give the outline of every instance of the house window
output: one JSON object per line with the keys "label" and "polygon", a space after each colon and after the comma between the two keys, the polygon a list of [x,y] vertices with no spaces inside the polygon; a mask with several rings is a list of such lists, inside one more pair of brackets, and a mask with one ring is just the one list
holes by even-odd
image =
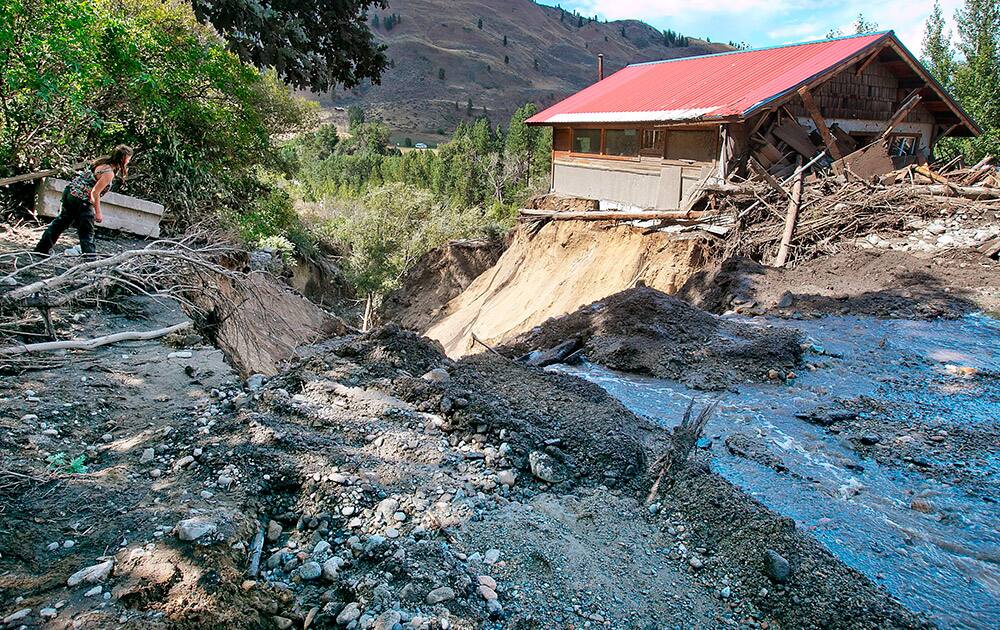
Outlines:
{"label": "house window", "polygon": [[711,162],[718,158],[716,141],[718,136],[717,130],[679,131],[670,131],[666,141],[666,149],[665,158],[670,159],[680,159],[701,162]]}
{"label": "house window", "polygon": [[635,129],[608,129],[605,133],[605,145],[604,154],[611,156],[637,156],[639,151],[639,144],[638,131]]}
{"label": "house window", "polygon": [[919,134],[893,134],[890,139],[890,155],[895,156],[911,156],[915,154],[919,145]]}
{"label": "house window", "polygon": [[642,131],[641,152],[662,155],[664,144],[665,130],[646,129]]}
{"label": "house window", "polygon": [[577,153],[598,154],[601,152],[601,129],[574,129],[572,151]]}

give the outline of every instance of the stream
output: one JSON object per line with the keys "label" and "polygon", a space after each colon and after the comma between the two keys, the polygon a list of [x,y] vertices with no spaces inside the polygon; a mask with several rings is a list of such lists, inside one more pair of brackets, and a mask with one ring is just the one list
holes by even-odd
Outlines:
{"label": "stream", "polygon": [[[813,320],[740,319],[748,323],[797,327],[812,346],[803,360],[818,366],[814,371],[803,369],[788,383],[743,384],[724,392],[695,391],[678,382],[617,373],[592,364],[554,368],[596,382],[633,411],[668,427],[677,424],[692,399],[697,407],[719,400],[718,410],[706,428],[713,469],[770,508],[793,519],[838,558],[884,586],[910,609],[926,613],[942,628],[1000,628],[1000,516],[995,489],[1000,481],[1000,432],[1000,321],[979,314],[956,320],[914,321],[848,317],[825,317]],[[960,480],[974,479],[973,485],[946,483],[909,462],[891,459],[883,465],[859,455],[847,438],[795,416],[821,407],[843,412],[842,402],[868,396],[880,404],[861,414],[871,428],[886,420],[886,429],[877,439],[888,445],[898,438],[898,426],[923,436],[958,426],[983,434],[981,446],[956,461],[935,461],[932,449],[918,449],[927,464],[961,472]],[[737,433],[747,434],[788,468],[783,472],[729,452],[725,438]],[[910,506],[915,496],[931,502],[934,509],[921,511]]]}

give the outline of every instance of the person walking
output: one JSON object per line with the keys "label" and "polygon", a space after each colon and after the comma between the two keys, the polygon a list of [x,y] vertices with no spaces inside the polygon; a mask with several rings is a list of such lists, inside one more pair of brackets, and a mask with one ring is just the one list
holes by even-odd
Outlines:
{"label": "person walking", "polygon": [[79,235],[81,253],[92,254],[96,252],[94,235],[95,231],[95,224],[103,221],[100,200],[108,192],[115,177],[126,178],[128,164],[133,154],[133,149],[126,145],[118,145],[110,156],[99,158],[93,162],[67,185],[62,195],[61,212],[48,226],[35,248],[36,252],[48,254],[62,233],[71,225],[75,226]]}

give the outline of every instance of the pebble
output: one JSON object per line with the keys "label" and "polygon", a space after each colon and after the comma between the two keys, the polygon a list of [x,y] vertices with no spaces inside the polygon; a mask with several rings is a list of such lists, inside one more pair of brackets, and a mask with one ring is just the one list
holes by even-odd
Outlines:
{"label": "pebble", "polygon": [[219,487],[228,489],[232,485],[233,481],[232,477],[226,476],[220,476],[218,479],[217,484]]}
{"label": "pebble", "polygon": [[498,597],[497,593],[491,588],[487,586],[481,584],[478,588],[478,592],[484,599],[488,601],[492,600],[496,600]]}
{"label": "pebble", "polygon": [[30,608],[23,608],[9,615],[3,619],[4,624],[7,625],[23,619],[27,617],[31,613],[32,609]]}
{"label": "pebble", "polygon": [[356,602],[353,602],[346,605],[337,616],[336,621],[339,624],[345,626],[358,619],[361,615],[360,605]]}
{"label": "pebble", "polygon": [[534,476],[543,481],[550,483],[558,483],[564,480],[564,476],[559,471],[559,467],[556,461],[546,453],[539,451],[532,451],[529,455],[529,462],[531,471]]}
{"label": "pebble", "polygon": [[491,576],[487,575],[481,575],[476,579],[480,585],[487,586],[495,591],[497,588],[497,584],[495,580]]}
{"label": "pebble", "polygon": [[42,608],[39,612],[39,615],[44,618],[54,618],[58,613],[57,609],[50,607],[46,608]]}
{"label": "pebble", "polygon": [[323,577],[331,581],[336,580],[341,561],[337,556],[329,559],[322,564],[322,571]]}
{"label": "pebble", "polygon": [[512,470],[503,470],[498,473],[498,479],[499,483],[505,486],[510,487],[514,486],[516,479],[516,473]]}
{"label": "pebble", "polygon": [[154,479],[159,478],[162,476],[162,472],[159,468],[155,468],[150,471],[150,477]]}
{"label": "pebble", "polygon": [[450,375],[444,368],[436,368],[429,371],[422,376],[423,380],[434,383],[444,383],[450,380]]}
{"label": "pebble", "polygon": [[174,469],[178,469],[183,468],[189,465],[195,461],[195,457],[188,455],[177,460],[174,464]]}
{"label": "pebble", "polygon": [[314,548],[313,547],[312,555],[316,556],[320,556],[324,555],[330,551],[331,547],[330,543],[324,540],[320,540],[322,541],[317,542]]}
{"label": "pebble", "polygon": [[145,448],[140,457],[140,464],[145,464],[150,462],[154,459],[155,455],[155,450],[152,448]]}
{"label": "pebble", "polygon": [[393,539],[398,538],[400,534],[399,530],[393,527],[389,527],[385,529],[384,534],[386,538]]}
{"label": "pebble", "polygon": [[266,536],[268,541],[273,542],[277,541],[281,534],[283,529],[281,525],[274,520],[270,520],[268,523]]}
{"label": "pebble", "polygon": [[401,620],[401,616],[399,612],[395,611],[385,611],[376,618],[372,626],[372,630],[392,630]]}
{"label": "pebble", "polygon": [[299,576],[304,580],[312,580],[318,578],[322,573],[322,569],[319,563],[311,561],[303,564],[299,569]]}
{"label": "pebble", "polygon": [[428,605],[435,605],[447,601],[449,601],[455,598],[455,592],[451,587],[443,586],[430,591],[426,597],[426,601]]}
{"label": "pebble", "polygon": [[721,589],[720,594],[720,595],[722,599],[728,599],[730,598],[732,593],[731,591],[731,587],[727,586],[726,586]]}
{"label": "pebble", "polygon": [[101,594],[104,589],[100,586],[95,586],[84,593],[84,597],[92,597]]}
{"label": "pebble", "polygon": [[191,358],[194,354],[190,351],[179,351],[173,352],[168,354],[167,359],[183,358]]}
{"label": "pebble", "polygon": [[103,581],[110,573],[114,563],[113,559],[107,561],[86,567],[69,576],[67,580],[67,586],[72,587],[84,582],[89,583],[95,583]]}
{"label": "pebble", "polygon": [[486,551],[483,557],[483,562],[490,565],[494,564],[498,561],[501,554],[500,550],[494,548]]}
{"label": "pebble", "polygon": [[286,630],[292,627],[293,623],[291,619],[285,617],[279,616],[273,616],[272,619],[279,630]]}
{"label": "pebble", "polygon": [[689,560],[689,564],[692,568],[699,569],[703,567],[704,563],[700,557],[696,556],[692,556]]}
{"label": "pebble", "polygon": [[176,526],[178,538],[183,541],[194,541],[206,535],[213,533],[217,530],[217,524],[204,516],[198,516],[187,519],[178,522]]}
{"label": "pebble", "polygon": [[773,581],[780,584],[788,581],[791,572],[789,562],[774,550],[768,549],[765,553],[765,563],[766,575]]}

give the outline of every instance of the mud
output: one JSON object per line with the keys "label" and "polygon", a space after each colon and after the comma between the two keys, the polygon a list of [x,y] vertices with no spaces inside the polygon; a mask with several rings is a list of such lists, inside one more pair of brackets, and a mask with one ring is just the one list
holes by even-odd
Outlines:
{"label": "mud", "polygon": [[1000,263],[972,249],[948,251],[931,257],[896,251],[848,249],[840,253],[812,260],[790,269],[766,267],[744,259],[731,259],[697,273],[676,293],[679,297],[711,312],[720,313],[731,311],[748,314],[772,314],[791,318],[849,314],[891,318],[924,319],[939,317],[955,318],[976,311],[997,311],[1000,307]]}
{"label": "mud", "polygon": [[702,389],[722,389],[739,382],[781,379],[798,367],[802,352],[799,337],[792,329],[761,326],[723,319],[695,308],[683,301],[650,288],[637,288],[624,291],[565,316],[552,319],[502,346],[504,354],[515,357],[554,347],[573,339],[587,360],[616,370],[679,380],[690,386]]}
{"label": "mud", "polygon": [[606,222],[554,221],[542,225],[521,227],[496,265],[481,275],[445,306],[424,334],[441,342],[449,356],[456,358],[482,350],[473,337],[495,346],[528,331],[549,319],[571,313],[586,305],[641,284],[669,294],[676,292],[694,273],[703,268],[713,256],[714,240],[710,238],[669,234]]}
{"label": "mud", "polygon": [[435,320],[444,306],[463,291],[478,277],[496,264],[507,246],[502,239],[478,239],[449,242],[423,256],[401,281],[401,286],[387,297],[381,311],[382,318],[412,330],[423,331]]}

